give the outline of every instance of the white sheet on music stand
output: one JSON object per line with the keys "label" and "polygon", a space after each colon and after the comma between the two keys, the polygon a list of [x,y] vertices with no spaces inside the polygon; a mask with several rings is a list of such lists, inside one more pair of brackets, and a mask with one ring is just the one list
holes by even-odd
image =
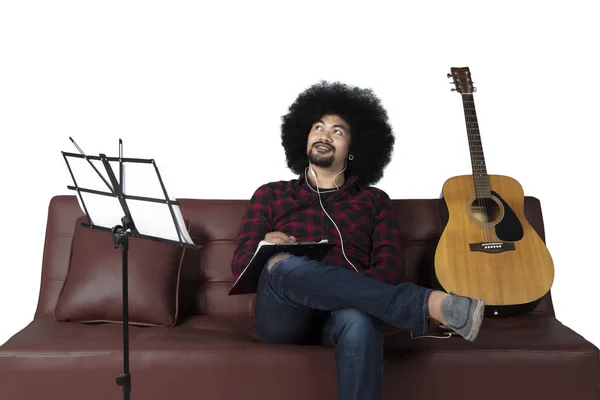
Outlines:
{"label": "white sheet on music stand", "polygon": [[[75,157],[67,157],[70,167],[78,187],[106,192],[112,190],[112,186],[109,179],[105,168],[101,160],[87,160],[83,158]],[[110,162],[111,165],[116,174],[118,171],[118,163]],[[106,181],[106,184],[96,171],[96,170],[103,176]],[[94,170],[90,163],[97,169]]]}
{"label": "white sheet on music stand", "polygon": [[[177,232],[173,224],[173,217],[169,208],[165,204],[136,200],[128,200],[129,209],[139,231],[149,235],[156,236],[178,241],[179,239]],[[162,188],[154,165],[147,163],[137,163],[132,162],[123,164],[124,178],[124,193],[127,195],[164,199],[166,195]],[[187,231],[182,214],[178,206],[173,205],[173,211],[178,224],[181,228],[182,239],[187,243],[194,244]],[[161,174],[165,190],[168,190],[168,186]],[[167,192],[169,200],[177,200]]]}
{"label": "white sheet on music stand", "polygon": [[[165,204],[138,200],[126,199],[134,223],[140,234],[178,241],[179,237],[169,207]],[[123,188],[126,195],[164,199],[165,195],[161,187],[154,165],[149,163],[143,163],[123,162]],[[118,199],[114,197],[81,192],[85,205],[94,225],[110,228],[116,225],[120,225],[123,212]],[[108,192],[113,189],[102,161],[90,160],[105,178],[109,185],[108,187],[84,158],[69,157],[69,164],[78,187]],[[173,205],[173,211],[180,229],[181,238],[184,243],[194,244],[187,230],[179,206]],[[111,160],[110,165],[115,175],[119,180],[119,163]],[[77,197],[80,207],[84,210],[79,197]],[[163,178],[165,189],[169,187]],[[169,200],[176,200],[173,196],[169,195]]]}

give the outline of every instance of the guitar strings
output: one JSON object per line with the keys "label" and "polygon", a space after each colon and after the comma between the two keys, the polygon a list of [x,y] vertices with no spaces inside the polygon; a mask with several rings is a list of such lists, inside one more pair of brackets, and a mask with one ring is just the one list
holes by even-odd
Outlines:
{"label": "guitar strings", "polygon": [[470,100],[472,104],[472,109],[473,117],[477,124],[476,130],[478,143],[478,156],[480,161],[479,170],[479,175],[478,177],[480,188],[486,192],[481,195],[482,199],[482,212],[486,218],[484,222],[484,237],[487,242],[493,241],[494,235],[492,226],[490,222],[492,218],[491,207],[492,203],[491,198],[491,189],[489,185],[488,177],[487,173],[483,174],[485,166],[482,142],[477,120],[473,95],[472,93],[470,96]]}
{"label": "guitar strings", "polygon": [[[480,185],[486,192],[483,198],[483,210],[487,218],[485,222],[485,240],[489,242],[493,240],[493,229],[490,222],[492,218],[491,205],[492,207],[491,195],[491,191],[487,174],[483,175],[484,161],[483,149],[480,132],[479,133],[478,121],[477,123],[477,132],[480,163],[480,177],[479,175]],[[475,102],[474,101],[473,94],[470,94],[470,100],[472,104],[473,115],[476,120]]]}
{"label": "guitar strings", "polygon": [[[474,102],[472,94],[463,94],[462,97],[466,121],[469,147],[472,157],[473,176],[476,200],[478,207],[479,216],[474,217],[481,222],[480,230],[482,230],[484,241],[491,241],[491,234],[487,222],[479,219],[486,215],[487,217],[488,211],[485,206],[485,201],[484,194],[480,192],[483,185],[481,174],[482,172],[480,165],[478,163],[478,159],[482,154],[481,140],[479,138],[479,146],[475,141],[474,137],[478,127],[472,127],[471,125],[476,123],[476,116],[474,106]],[[479,150],[479,155],[475,150],[475,146],[478,146]]]}

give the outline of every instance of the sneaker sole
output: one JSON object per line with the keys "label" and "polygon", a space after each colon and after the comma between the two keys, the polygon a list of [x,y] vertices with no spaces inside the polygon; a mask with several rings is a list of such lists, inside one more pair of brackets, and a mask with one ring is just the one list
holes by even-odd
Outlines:
{"label": "sneaker sole", "polygon": [[469,341],[474,341],[477,336],[478,335],[484,314],[485,305],[485,301],[481,300],[478,300],[478,303],[473,314],[472,327],[470,331],[466,337],[465,335],[465,339]]}

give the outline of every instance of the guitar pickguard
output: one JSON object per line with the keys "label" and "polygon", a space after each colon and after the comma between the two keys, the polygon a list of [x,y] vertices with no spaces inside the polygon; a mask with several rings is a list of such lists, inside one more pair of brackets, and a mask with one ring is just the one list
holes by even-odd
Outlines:
{"label": "guitar pickguard", "polygon": [[504,209],[504,214],[502,219],[495,226],[496,236],[503,241],[518,241],[523,238],[524,232],[522,224],[512,209],[497,192],[491,191],[492,195],[496,197],[501,202]]}

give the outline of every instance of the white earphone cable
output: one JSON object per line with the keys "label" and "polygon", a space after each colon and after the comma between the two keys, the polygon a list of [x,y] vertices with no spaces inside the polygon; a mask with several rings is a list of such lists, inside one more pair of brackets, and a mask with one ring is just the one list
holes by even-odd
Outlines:
{"label": "white earphone cable", "polygon": [[[313,176],[315,177],[317,190],[316,191],[318,195],[319,201],[322,209],[326,216],[330,219],[337,231],[339,235],[340,239],[342,253],[347,262],[352,266],[358,274],[358,269],[354,265],[348,258],[345,253],[344,248],[343,238],[340,230],[337,225],[325,209],[321,199],[320,192],[317,176],[311,165],[310,170]],[[339,187],[335,183],[335,176],[334,178],[334,183],[339,191]],[[336,175],[336,176],[345,170],[345,168]],[[310,183],[309,186],[310,188]]]}

